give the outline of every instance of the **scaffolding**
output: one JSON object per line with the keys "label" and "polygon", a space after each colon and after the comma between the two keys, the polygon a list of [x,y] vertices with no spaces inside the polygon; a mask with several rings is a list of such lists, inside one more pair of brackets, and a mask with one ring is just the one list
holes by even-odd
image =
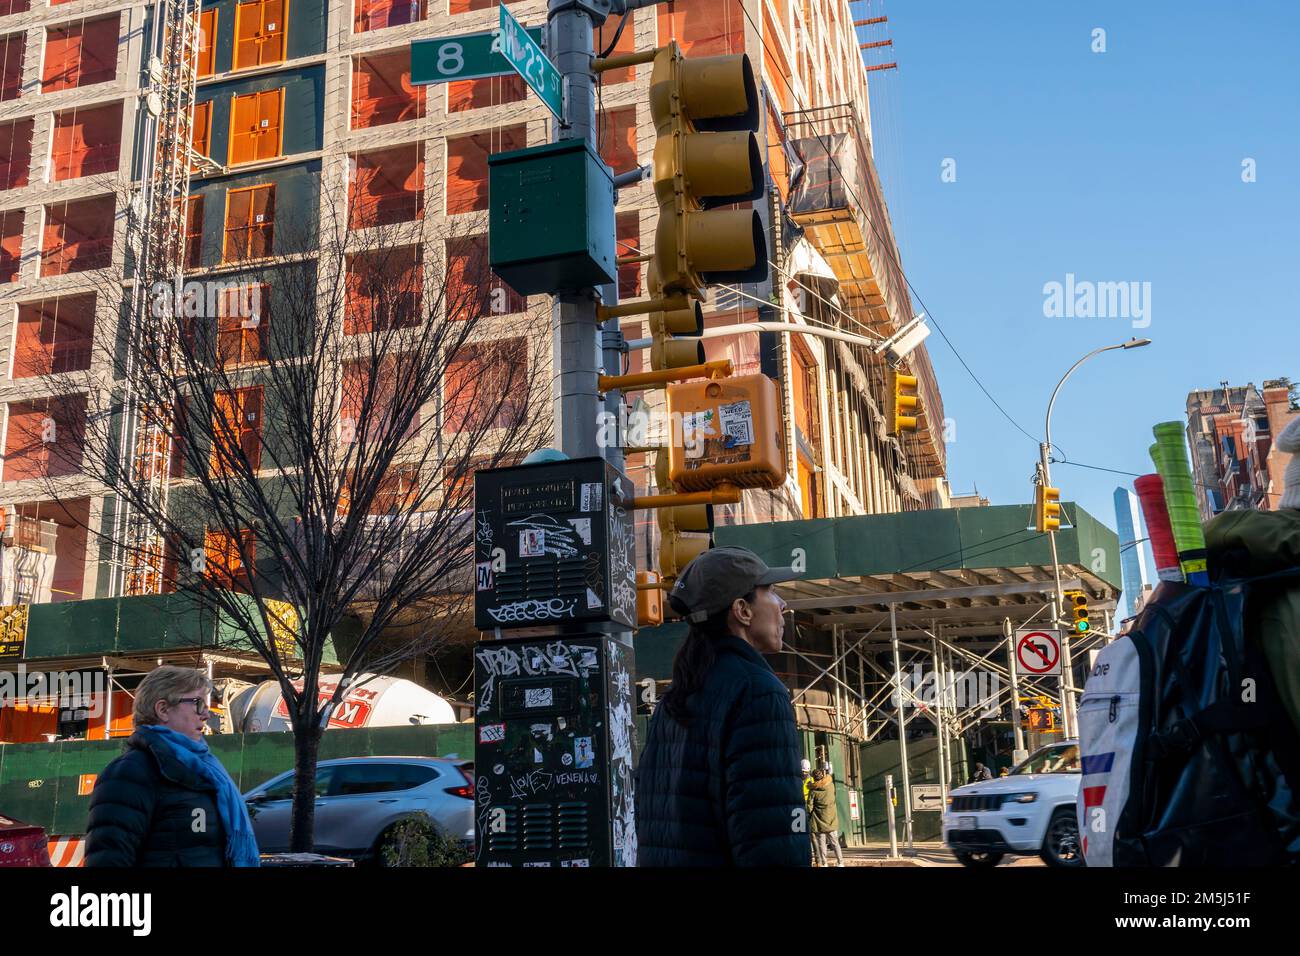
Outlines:
{"label": "scaffolding", "polygon": [[[142,90],[142,165],[140,185],[131,205],[133,250],[136,256],[133,295],[128,315],[128,343],[139,343],[150,312],[149,292],[156,281],[172,282],[182,275],[184,267],[187,199],[192,165],[205,166],[209,161],[193,149],[193,122],[200,42],[200,0],[158,0],[153,7],[147,84]],[[166,511],[168,493],[170,450],[170,410],[140,401],[137,377],[144,373],[136,363],[136,349],[127,347],[119,467],[153,511]],[[119,496],[114,514],[111,595],[161,593],[163,582],[164,544],[149,513]]]}

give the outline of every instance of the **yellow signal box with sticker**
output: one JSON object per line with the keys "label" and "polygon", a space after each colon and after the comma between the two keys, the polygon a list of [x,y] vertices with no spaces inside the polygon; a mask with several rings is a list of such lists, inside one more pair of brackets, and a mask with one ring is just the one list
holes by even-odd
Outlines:
{"label": "yellow signal box with sticker", "polygon": [[775,381],[761,374],[690,382],[668,385],[667,400],[672,432],[669,454],[669,479],[679,492],[705,491],[725,483],[740,488],[777,488],[785,482],[786,467],[779,394]]}

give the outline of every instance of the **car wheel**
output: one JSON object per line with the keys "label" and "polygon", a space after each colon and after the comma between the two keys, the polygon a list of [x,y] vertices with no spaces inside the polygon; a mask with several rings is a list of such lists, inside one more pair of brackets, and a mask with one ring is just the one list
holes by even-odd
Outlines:
{"label": "car wheel", "polygon": [[963,865],[974,868],[986,868],[996,866],[1004,857],[1003,853],[988,851],[954,851],[956,857]]}
{"label": "car wheel", "polygon": [[1086,865],[1080,844],[1076,815],[1072,807],[1061,807],[1055,811],[1049,823],[1040,856],[1048,866],[1065,867],[1080,867]]}

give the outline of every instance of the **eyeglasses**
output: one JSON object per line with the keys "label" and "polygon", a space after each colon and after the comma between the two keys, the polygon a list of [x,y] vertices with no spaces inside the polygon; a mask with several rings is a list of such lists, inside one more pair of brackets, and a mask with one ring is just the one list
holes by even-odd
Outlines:
{"label": "eyeglasses", "polygon": [[210,710],[209,700],[203,697],[188,697],[173,700],[175,704],[190,703],[194,705],[196,712],[201,713]]}

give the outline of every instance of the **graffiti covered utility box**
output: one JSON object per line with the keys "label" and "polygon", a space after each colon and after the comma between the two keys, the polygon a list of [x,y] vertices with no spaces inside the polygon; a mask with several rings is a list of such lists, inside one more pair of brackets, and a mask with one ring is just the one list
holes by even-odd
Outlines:
{"label": "graffiti covered utility box", "polygon": [[630,683],[633,666],[632,649],[602,634],[582,637],[513,639],[481,642],[475,647],[476,746],[475,750],[476,864],[480,866],[634,866],[637,858],[632,789],[635,745]]}
{"label": "graffiti covered utility box", "polygon": [[630,506],[633,493],[632,482],[599,457],[478,471],[475,475],[475,626],[482,631],[509,630],[527,633],[585,633],[630,630],[636,626],[635,550]]}

